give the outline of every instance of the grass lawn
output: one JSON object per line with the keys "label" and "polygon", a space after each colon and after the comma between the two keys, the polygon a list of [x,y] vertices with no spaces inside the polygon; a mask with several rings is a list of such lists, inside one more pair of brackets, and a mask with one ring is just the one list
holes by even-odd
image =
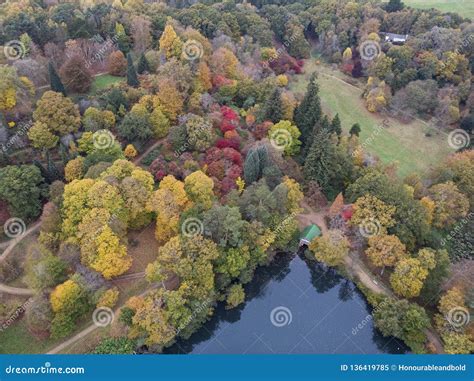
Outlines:
{"label": "grass lawn", "polygon": [[444,12],[455,12],[464,17],[474,19],[474,1],[470,0],[404,0],[405,5],[410,6],[416,8],[425,9],[434,8]]}
{"label": "grass lawn", "polygon": [[[304,93],[310,75],[313,71],[318,71],[318,81],[320,88],[320,95],[324,111],[333,117],[338,112],[344,130],[348,131],[353,124],[357,122],[361,125],[360,144],[366,143],[365,150],[377,156],[385,163],[398,162],[399,176],[405,176],[413,172],[423,173],[441,161],[450,153],[455,152],[449,146],[447,140],[447,134],[431,127],[422,121],[417,120],[404,124],[393,118],[384,118],[378,114],[370,113],[365,106],[365,102],[361,97],[362,92],[361,85],[356,82],[352,85],[344,80],[355,80],[347,77],[337,69],[333,70],[326,64],[317,64],[315,59],[306,61],[304,75],[294,76],[290,86],[296,93]],[[381,127],[384,119],[388,122],[389,127]],[[430,138],[424,135],[429,131],[432,135]]]}
{"label": "grass lawn", "polygon": [[94,78],[94,80],[91,87],[90,94],[94,94],[98,91],[103,89],[115,83],[122,82],[126,80],[124,77],[120,77],[114,76],[107,74],[103,74]]}

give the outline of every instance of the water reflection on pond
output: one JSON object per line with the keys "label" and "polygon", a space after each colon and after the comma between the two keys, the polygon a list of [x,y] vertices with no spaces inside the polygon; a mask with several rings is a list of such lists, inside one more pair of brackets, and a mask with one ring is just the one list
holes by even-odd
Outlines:
{"label": "water reflection on pond", "polygon": [[[361,293],[355,288],[354,284],[317,262],[295,255],[281,253],[270,266],[260,268],[256,273],[254,280],[246,286],[246,303],[233,310],[226,310],[221,302],[217,307],[214,316],[197,332],[187,341],[180,340],[164,353],[223,353],[230,354],[253,353],[336,353],[344,354],[377,353],[404,353],[408,350],[399,340],[392,338],[385,338],[374,327],[370,314],[370,309]],[[364,328],[355,329],[360,323]]]}

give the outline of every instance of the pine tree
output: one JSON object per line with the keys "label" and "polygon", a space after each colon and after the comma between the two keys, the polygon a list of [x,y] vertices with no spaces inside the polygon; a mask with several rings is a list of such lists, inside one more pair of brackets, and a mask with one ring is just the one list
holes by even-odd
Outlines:
{"label": "pine tree", "polygon": [[134,87],[138,87],[139,83],[136,71],[133,62],[132,57],[130,53],[128,53],[127,56],[127,84],[130,86]]}
{"label": "pine tree", "polygon": [[48,68],[50,80],[50,84],[51,90],[57,92],[62,93],[65,97],[66,95],[66,91],[64,86],[52,63],[53,62],[49,62],[48,64]]}
{"label": "pine tree", "polygon": [[339,137],[342,133],[341,122],[338,114],[336,114],[331,123],[329,127],[329,132],[332,133],[336,133]]}
{"label": "pine tree", "polygon": [[326,196],[333,194],[333,190],[330,182],[331,178],[331,174],[334,170],[334,148],[331,142],[330,136],[327,131],[323,129],[316,133],[314,137],[314,140],[308,152],[304,166],[303,171],[306,181],[316,181],[322,188]]}
{"label": "pine tree", "polygon": [[47,169],[49,176],[48,176],[51,182],[62,179],[62,176],[54,162],[49,152],[46,153],[47,157]]}
{"label": "pine tree", "polygon": [[[330,123],[328,117],[324,114],[321,119],[317,121],[315,125],[313,127],[311,132],[309,136],[309,138],[307,138],[306,145],[301,151],[303,160],[305,159],[314,141],[316,136],[319,132],[324,131],[329,132],[330,128]],[[300,139],[301,141],[301,136]]]}
{"label": "pine tree", "polygon": [[311,141],[313,129],[318,123],[320,121],[322,113],[319,95],[319,87],[316,82],[316,75],[313,74],[308,85],[306,93],[302,101],[295,111],[294,116],[294,121],[301,133],[300,139],[302,142],[302,147],[311,146]]}
{"label": "pine tree", "polygon": [[351,136],[354,135],[359,136],[360,132],[361,132],[361,128],[359,124],[358,123],[354,123],[349,132]]}
{"label": "pine tree", "polygon": [[268,165],[268,154],[266,146],[262,145],[251,148],[248,153],[245,160],[243,170],[244,168],[244,175],[245,183],[249,185],[254,182],[258,181],[263,176],[264,170]]}
{"label": "pine tree", "polygon": [[143,52],[140,56],[137,67],[137,70],[138,74],[142,74],[145,72],[149,72],[150,70],[149,65],[144,53]]}
{"label": "pine tree", "polygon": [[280,90],[277,88],[266,102],[262,111],[262,121],[268,120],[276,123],[283,119],[283,115],[282,104],[280,94]]}
{"label": "pine tree", "polygon": [[52,183],[53,180],[50,177],[50,175],[48,171],[43,165],[41,162],[34,158],[33,163],[40,171],[41,175],[45,180],[48,183]]}

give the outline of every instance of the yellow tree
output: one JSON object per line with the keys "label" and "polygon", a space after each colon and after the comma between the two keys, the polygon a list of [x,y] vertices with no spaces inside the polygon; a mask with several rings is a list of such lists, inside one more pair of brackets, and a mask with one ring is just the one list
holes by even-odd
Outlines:
{"label": "yellow tree", "polygon": [[80,156],[78,156],[78,157],[69,161],[64,168],[65,176],[66,181],[70,182],[77,179],[81,179],[84,175],[84,158]]}
{"label": "yellow tree", "polygon": [[386,234],[387,228],[392,227],[395,223],[393,216],[396,210],[396,207],[388,205],[379,199],[371,195],[367,195],[358,198],[353,206],[353,214],[350,223],[353,225],[362,225],[370,221],[374,221],[380,228],[379,234]]}
{"label": "yellow tree", "polygon": [[309,249],[314,252],[316,259],[323,262],[328,265],[333,267],[342,265],[349,251],[350,246],[349,242],[342,232],[338,230],[330,230],[328,233],[313,240],[310,244]]}
{"label": "yellow tree", "polygon": [[63,94],[52,91],[46,91],[38,102],[35,110],[33,114],[33,119],[37,122],[41,122],[47,125],[51,133],[61,136],[66,134],[75,132],[79,129],[81,120],[78,108],[70,98],[64,97]]}
{"label": "yellow tree", "polygon": [[161,243],[167,242],[172,237],[178,234],[179,219],[182,212],[188,209],[192,204],[189,199],[184,188],[184,183],[175,179],[174,176],[168,175],[163,178],[157,191],[153,193],[147,205],[148,210],[157,213],[156,224],[156,230],[155,235],[157,240]]}
{"label": "yellow tree", "polygon": [[394,271],[390,277],[390,282],[393,289],[397,295],[407,298],[412,298],[418,296],[423,286],[424,281],[428,275],[428,271],[417,258],[402,258],[397,264]]}
{"label": "yellow tree", "polygon": [[283,177],[283,184],[287,187],[288,191],[287,196],[287,209],[290,214],[299,212],[302,210],[300,206],[301,201],[304,199],[304,195],[300,188],[300,184],[293,179],[292,179],[287,176]]}
{"label": "yellow tree", "polygon": [[157,96],[157,98],[162,107],[162,111],[170,120],[175,121],[179,113],[182,111],[184,103],[183,98],[181,94],[177,89],[173,81],[171,80],[164,80],[160,83],[160,87]]}
{"label": "yellow tree", "polygon": [[35,122],[33,126],[28,130],[27,134],[32,144],[32,146],[38,149],[43,149],[47,150],[55,147],[59,141],[59,137],[53,134],[49,129],[46,123],[40,122]]}
{"label": "yellow tree", "polygon": [[371,237],[367,240],[369,246],[365,253],[373,265],[378,267],[382,267],[381,273],[382,275],[386,266],[393,267],[401,259],[406,255],[406,246],[401,242],[397,236],[393,235],[376,235]]}
{"label": "yellow tree", "polygon": [[58,313],[64,311],[68,312],[75,309],[77,307],[75,305],[81,295],[81,288],[77,283],[72,280],[68,280],[63,283],[59,285],[51,292],[50,297],[50,301],[53,312]]}
{"label": "yellow tree", "polygon": [[184,184],[184,188],[190,200],[196,204],[201,204],[205,209],[209,209],[212,205],[212,203],[214,196],[213,190],[214,186],[214,183],[212,179],[199,170],[192,173],[185,178]]}
{"label": "yellow tree", "polygon": [[119,239],[113,232],[110,227],[106,226],[97,237],[96,241],[97,249],[97,254],[95,259],[90,264],[91,268],[101,273],[105,279],[111,279],[112,277],[120,275],[126,272],[132,266],[132,258],[127,255],[127,249],[125,245],[121,244]]}
{"label": "yellow tree", "polygon": [[167,59],[174,57],[178,58],[181,56],[183,44],[180,38],[176,33],[172,25],[169,22],[165,27],[165,28],[160,38],[159,43],[160,50],[165,53]]}
{"label": "yellow tree", "polygon": [[331,218],[333,218],[340,214],[344,205],[344,199],[342,193],[339,193],[334,200],[329,210],[329,214]]}

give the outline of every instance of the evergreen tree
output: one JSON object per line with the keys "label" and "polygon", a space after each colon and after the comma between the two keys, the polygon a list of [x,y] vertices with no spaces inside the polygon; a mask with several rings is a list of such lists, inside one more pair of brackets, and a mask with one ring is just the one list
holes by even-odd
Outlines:
{"label": "evergreen tree", "polygon": [[133,62],[132,57],[130,53],[128,53],[127,56],[127,84],[130,86],[134,87],[138,87],[139,86],[139,82],[137,76],[137,75]]}
{"label": "evergreen tree", "polygon": [[386,6],[385,8],[387,12],[396,12],[402,10],[404,7],[404,3],[400,0],[390,0]]}
{"label": "evergreen tree", "polygon": [[150,71],[149,64],[146,58],[144,53],[143,52],[140,56],[137,66],[137,70],[138,74],[143,74],[144,72],[148,72]]}
{"label": "evergreen tree", "polygon": [[319,87],[316,82],[316,75],[313,74],[308,85],[306,93],[302,101],[295,111],[294,116],[294,121],[301,133],[300,139],[302,142],[302,148],[311,146],[311,141],[313,129],[318,123],[320,121],[322,113],[319,95]]}
{"label": "evergreen tree", "polygon": [[248,153],[245,160],[243,170],[244,168],[244,177],[245,183],[249,185],[263,177],[264,170],[267,166],[268,162],[268,153],[266,147],[260,144],[259,146],[251,148]]}
{"label": "evergreen tree", "polygon": [[50,177],[49,171],[45,168],[41,162],[34,158],[33,163],[40,171],[41,175],[44,179],[46,183],[52,183],[53,180]]}
{"label": "evergreen tree", "polygon": [[50,86],[52,91],[62,93],[65,97],[66,95],[66,91],[64,86],[52,63],[53,62],[49,62],[48,64],[48,68],[50,81]]}
{"label": "evergreen tree", "polygon": [[54,162],[49,152],[46,153],[47,157],[47,166],[48,176],[52,183],[53,182],[57,180],[62,180],[62,176]]}
{"label": "evergreen tree", "polygon": [[329,132],[332,133],[336,133],[339,137],[342,133],[341,122],[338,114],[336,114],[331,123],[329,127]]}
{"label": "evergreen tree", "polygon": [[[315,137],[319,132],[324,130],[325,131],[329,132],[330,128],[330,123],[328,118],[325,114],[313,127],[308,139],[307,138],[306,146],[301,150],[302,154],[303,160],[305,159],[315,139]],[[301,136],[300,139],[301,141]]]}
{"label": "evergreen tree", "polygon": [[262,111],[262,121],[268,120],[276,123],[283,119],[282,103],[280,96],[280,91],[277,87],[265,104]]}
{"label": "evergreen tree", "polygon": [[330,195],[334,193],[331,184],[331,175],[335,169],[334,167],[335,161],[335,153],[333,145],[331,142],[330,136],[327,130],[322,129],[315,134],[313,143],[309,149],[304,166],[303,171],[306,181],[315,181],[322,187],[323,191],[326,195]]}
{"label": "evergreen tree", "polygon": [[360,132],[361,132],[361,128],[359,124],[358,123],[354,123],[349,132],[351,136],[354,135],[359,136]]}

